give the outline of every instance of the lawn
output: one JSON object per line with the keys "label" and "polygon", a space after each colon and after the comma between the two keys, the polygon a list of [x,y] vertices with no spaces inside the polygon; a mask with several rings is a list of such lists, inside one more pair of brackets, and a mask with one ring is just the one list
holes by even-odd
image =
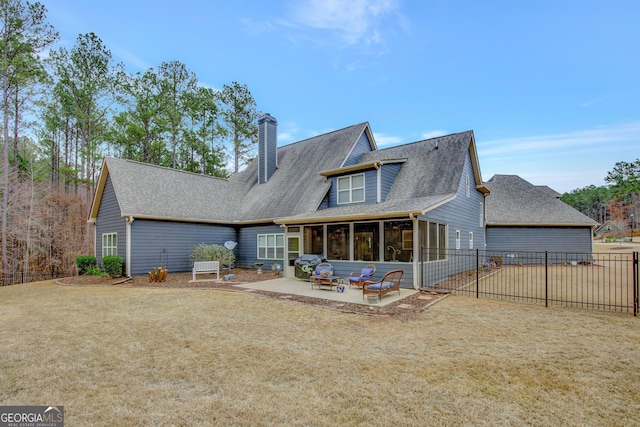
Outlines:
{"label": "lawn", "polygon": [[395,317],[352,314],[248,293],[195,289],[126,288],[114,286],[64,286],[44,282],[0,288],[0,405],[64,405],[67,425],[252,425],[401,425],[405,426],[558,425],[640,425],[640,319],[624,314],[538,306],[452,295],[421,313]]}

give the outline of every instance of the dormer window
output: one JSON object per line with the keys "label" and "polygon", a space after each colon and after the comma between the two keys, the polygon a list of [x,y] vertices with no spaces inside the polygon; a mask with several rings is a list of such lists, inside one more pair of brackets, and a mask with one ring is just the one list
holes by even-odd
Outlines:
{"label": "dormer window", "polygon": [[341,177],[337,179],[337,186],[338,204],[342,204],[360,202],[365,202],[365,174],[359,174]]}

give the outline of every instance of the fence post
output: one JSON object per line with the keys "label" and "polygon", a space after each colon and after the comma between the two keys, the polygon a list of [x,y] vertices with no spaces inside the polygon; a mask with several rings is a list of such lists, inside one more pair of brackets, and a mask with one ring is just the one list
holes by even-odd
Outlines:
{"label": "fence post", "polygon": [[479,250],[477,247],[476,252],[476,298],[479,298],[479,270],[480,266],[479,257]]}
{"label": "fence post", "polygon": [[638,313],[638,300],[639,296],[638,295],[639,291],[638,286],[639,288],[638,277],[638,251],[633,252],[633,264],[632,268],[633,284],[633,300],[634,308],[633,307],[634,314],[634,318]]}
{"label": "fence post", "polygon": [[548,307],[548,251],[545,251],[545,307]]}

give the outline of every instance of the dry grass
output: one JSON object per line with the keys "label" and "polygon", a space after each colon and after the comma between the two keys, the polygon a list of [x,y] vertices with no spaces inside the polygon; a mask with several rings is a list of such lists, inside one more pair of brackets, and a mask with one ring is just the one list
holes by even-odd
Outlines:
{"label": "dry grass", "polygon": [[361,316],[250,294],[216,290],[66,286],[45,282],[0,288],[0,405],[64,405],[67,425],[401,425],[406,426],[443,425],[640,425],[640,320],[627,315],[535,306],[453,296],[412,317]]}

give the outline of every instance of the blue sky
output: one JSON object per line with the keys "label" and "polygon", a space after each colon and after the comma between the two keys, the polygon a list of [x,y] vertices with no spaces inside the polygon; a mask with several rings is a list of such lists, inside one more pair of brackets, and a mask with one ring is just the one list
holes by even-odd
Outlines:
{"label": "blue sky", "polygon": [[179,60],[196,74],[201,84],[216,88],[235,81],[248,85],[260,109],[278,118],[279,146],[368,120],[379,148],[472,129],[475,133],[483,180],[497,174],[517,174],[536,185],[548,185],[561,192],[590,185],[604,185],[604,177],[617,161],[632,161],[640,157],[640,25],[640,2],[633,0],[545,0],[527,1],[365,0],[199,1],[161,2],[153,0],[41,0],[48,9],[48,20],[61,33],[60,45],[72,47],[79,33],[95,32],[130,73],[158,66],[165,61]]}

